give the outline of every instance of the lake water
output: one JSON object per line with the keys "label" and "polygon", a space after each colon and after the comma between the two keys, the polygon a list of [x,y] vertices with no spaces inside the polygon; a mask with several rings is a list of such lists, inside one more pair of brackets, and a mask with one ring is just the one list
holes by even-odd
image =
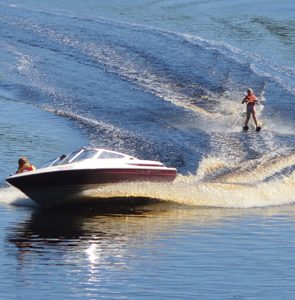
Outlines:
{"label": "lake water", "polygon": [[[96,1],[0,0],[0,132],[1,140],[0,155],[3,166],[0,171],[0,222],[1,266],[0,299],[143,299],[293,299],[295,275],[295,232],[294,228],[295,200],[295,9],[293,1],[244,1],[129,0]],[[20,192],[4,183],[6,178],[17,170],[17,159],[23,155],[38,168],[52,158],[83,146],[97,146],[119,151],[144,159],[159,160],[178,169],[178,176],[172,186],[163,184],[121,184],[99,191],[103,197],[126,197],[127,201],[99,210],[44,210]],[[263,124],[261,133],[256,133],[252,123],[247,134],[242,131],[245,107],[240,104],[249,86],[261,101],[257,107],[259,122]]]}

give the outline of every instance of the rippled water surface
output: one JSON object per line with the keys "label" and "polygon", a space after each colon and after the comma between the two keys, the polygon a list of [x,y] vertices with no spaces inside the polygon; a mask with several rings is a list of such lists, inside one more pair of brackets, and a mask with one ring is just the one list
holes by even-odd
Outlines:
{"label": "rippled water surface", "polygon": [[[294,257],[295,151],[295,75],[294,46],[295,12],[293,1],[182,1],[132,1],[70,1],[0,0],[0,134],[1,140],[0,155],[3,166],[0,171],[1,264],[0,297],[4,299],[99,299],[103,298],[114,299],[293,299],[295,274]],[[23,155],[38,168],[56,156],[73,151],[82,146],[96,146],[118,151],[144,159],[158,160],[179,170],[174,184],[119,184],[90,191],[88,197],[121,198],[119,202],[105,205],[54,210],[44,210],[20,192],[4,183],[7,177],[16,171],[18,158]],[[240,103],[250,86],[260,101],[257,107],[258,118],[263,130],[257,134],[252,123],[247,134],[242,131],[246,108]]]}
{"label": "rippled water surface", "polygon": [[[293,294],[294,268],[292,263],[294,250],[293,207],[277,208],[251,209],[246,210],[173,208],[163,210],[164,206],[150,205],[151,212],[137,212],[137,214],[82,214],[2,208],[1,212],[4,217],[2,223],[2,270],[1,281],[7,297],[17,296],[21,298],[29,297],[35,299],[56,297],[61,299],[68,298],[122,298],[135,299],[142,297],[158,299],[203,297],[207,299],[226,298],[291,298]],[[11,222],[12,214],[19,219]]]}

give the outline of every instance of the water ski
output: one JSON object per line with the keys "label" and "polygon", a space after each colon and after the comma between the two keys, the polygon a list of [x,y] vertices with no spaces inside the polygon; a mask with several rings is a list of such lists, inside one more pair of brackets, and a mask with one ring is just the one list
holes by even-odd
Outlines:
{"label": "water ski", "polygon": [[[249,125],[248,127],[247,125],[243,127],[244,132],[245,131],[248,131],[249,129]],[[262,128],[260,127],[262,126],[258,126],[256,129],[256,132],[260,132]]]}

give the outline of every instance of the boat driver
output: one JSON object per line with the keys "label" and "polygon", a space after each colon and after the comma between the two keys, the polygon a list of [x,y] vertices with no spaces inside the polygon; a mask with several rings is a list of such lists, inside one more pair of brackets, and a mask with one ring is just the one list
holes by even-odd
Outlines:
{"label": "boat driver", "polygon": [[30,171],[36,170],[35,166],[31,165],[27,160],[25,157],[21,157],[18,161],[19,168],[18,169],[16,173],[16,174]]}

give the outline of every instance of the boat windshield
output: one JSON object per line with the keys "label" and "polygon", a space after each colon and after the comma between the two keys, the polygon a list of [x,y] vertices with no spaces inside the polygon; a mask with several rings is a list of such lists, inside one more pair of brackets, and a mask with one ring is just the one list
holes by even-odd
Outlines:
{"label": "boat windshield", "polygon": [[66,158],[59,163],[59,165],[61,165],[74,162],[80,161],[86,159],[91,159],[97,154],[97,150],[85,150],[83,151],[78,151],[70,153]]}
{"label": "boat windshield", "polygon": [[91,159],[96,155],[98,151],[96,150],[86,150],[84,151],[70,162],[75,161],[75,162],[86,159]]}
{"label": "boat windshield", "polygon": [[118,158],[116,159],[120,158],[119,159],[126,157],[124,155],[112,152],[107,151],[103,151],[98,157],[98,159],[109,159]]}
{"label": "boat windshield", "polygon": [[60,158],[56,158],[56,159],[51,160],[44,164],[41,168],[45,168],[59,164],[57,163],[60,162]]}
{"label": "boat windshield", "polygon": [[70,162],[72,162],[70,161],[82,151],[74,151],[76,152],[72,152],[65,157],[59,164],[60,165],[66,164]]}

